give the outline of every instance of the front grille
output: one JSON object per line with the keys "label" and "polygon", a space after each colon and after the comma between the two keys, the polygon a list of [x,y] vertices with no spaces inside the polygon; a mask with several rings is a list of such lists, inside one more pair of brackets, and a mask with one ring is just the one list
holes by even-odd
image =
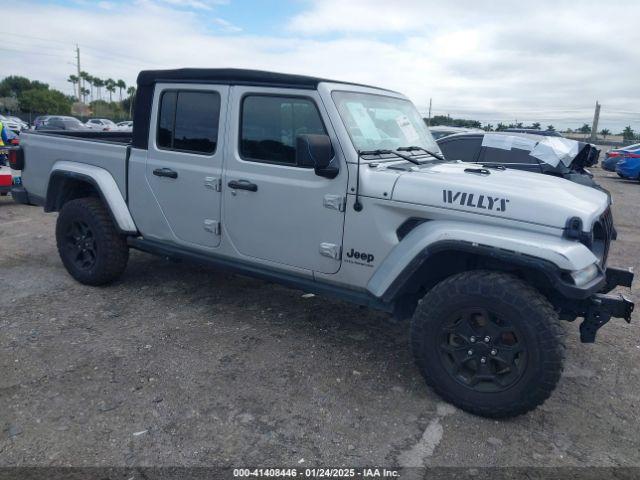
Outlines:
{"label": "front grille", "polygon": [[608,256],[611,240],[613,239],[615,231],[613,221],[613,217],[610,208],[607,208],[594,225],[593,234],[593,242],[591,249],[595,255],[599,258],[601,267],[605,268]]}

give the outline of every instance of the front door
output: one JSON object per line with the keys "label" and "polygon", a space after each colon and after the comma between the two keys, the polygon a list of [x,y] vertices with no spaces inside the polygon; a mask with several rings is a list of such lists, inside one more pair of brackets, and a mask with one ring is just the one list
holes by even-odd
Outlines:
{"label": "front door", "polygon": [[176,84],[172,85],[160,85],[156,87],[152,117],[157,119],[156,125],[151,127],[146,173],[146,178],[163,215],[167,228],[158,228],[158,232],[167,232],[172,237],[162,239],[189,246],[216,247],[220,242],[221,182],[223,150],[223,137],[221,116],[225,116],[229,86],[193,86]]}
{"label": "front door", "polygon": [[329,134],[340,165],[344,163],[317,92],[313,91],[251,87],[232,87],[229,144],[223,181],[224,209],[223,232],[242,255],[287,266],[324,273],[336,273],[340,266],[344,214],[343,201],[347,186],[347,173],[344,167],[334,180],[317,176],[312,167],[296,164],[296,136],[302,134]]}

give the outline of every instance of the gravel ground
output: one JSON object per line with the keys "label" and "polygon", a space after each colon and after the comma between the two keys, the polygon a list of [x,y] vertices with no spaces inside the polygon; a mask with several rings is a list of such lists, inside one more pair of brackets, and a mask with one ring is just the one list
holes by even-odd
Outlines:
{"label": "gravel ground", "polygon": [[[536,411],[509,421],[495,421],[471,416],[444,403],[424,385],[408,350],[407,324],[392,323],[386,315],[256,280],[133,252],[125,276],[114,285],[103,288],[83,287],[68,276],[57,255],[54,239],[55,214],[43,214],[42,209],[14,204],[9,197],[1,197],[0,206],[0,466],[203,466],[214,465],[249,466],[640,466],[640,339],[637,312],[631,325],[616,319],[601,330],[596,345],[579,344],[577,323],[568,325],[569,339],[565,374],[553,396]],[[602,184],[612,192],[619,240],[613,244],[610,265],[640,267],[640,186],[596,169]],[[630,296],[640,301],[636,290]]]}

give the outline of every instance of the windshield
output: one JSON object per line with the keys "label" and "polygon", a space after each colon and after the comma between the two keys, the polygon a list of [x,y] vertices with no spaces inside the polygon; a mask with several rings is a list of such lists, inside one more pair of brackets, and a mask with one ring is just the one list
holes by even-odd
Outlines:
{"label": "windshield", "polygon": [[416,146],[439,154],[439,148],[414,105],[408,100],[380,95],[340,91],[336,91],[331,94],[355,148],[359,151],[366,151],[383,149],[394,150],[401,147]]}

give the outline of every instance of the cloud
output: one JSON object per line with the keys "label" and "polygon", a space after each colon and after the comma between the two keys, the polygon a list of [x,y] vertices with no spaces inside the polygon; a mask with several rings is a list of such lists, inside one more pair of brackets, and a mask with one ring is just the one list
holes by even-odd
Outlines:
{"label": "cloud", "polygon": [[[242,25],[242,30],[208,9],[195,10],[191,0],[138,0],[107,10],[56,6],[34,0],[8,0],[7,10],[12,12],[12,25],[22,25],[19,32],[6,27],[6,38],[21,43],[5,47],[23,52],[2,50],[4,71],[41,79],[71,94],[71,86],[64,80],[74,71],[74,44],[80,42],[83,69],[101,77],[123,78],[131,84],[140,69],[188,67],[239,67],[299,73],[370,84],[404,92],[424,111],[432,97],[434,113],[480,119],[485,122],[512,121],[553,123],[557,127],[576,127],[591,121],[595,100],[602,104],[600,127],[618,131],[628,123],[640,131],[639,64],[636,51],[640,41],[640,29],[619,28],[619,22],[602,19],[640,18],[640,3],[609,1],[606,5],[583,1],[579,8],[561,0],[545,0],[515,7],[512,3],[492,2],[481,5],[464,0],[448,5],[413,0],[392,2],[353,0],[349,1],[325,0],[303,4],[308,8],[290,19],[273,19],[286,25],[278,34],[265,35]],[[194,0],[212,6],[220,2]]]}
{"label": "cloud", "polygon": [[243,29],[221,18],[214,18],[213,21],[214,24],[218,25],[223,32],[232,33],[234,33],[241,32]]}
{"label": "cloud", "polygon": [[188,8],[206,10],[212,10],[216,6],[228,3],[226,0],[157,0],[161,3],[164,3],[176,7]]}

